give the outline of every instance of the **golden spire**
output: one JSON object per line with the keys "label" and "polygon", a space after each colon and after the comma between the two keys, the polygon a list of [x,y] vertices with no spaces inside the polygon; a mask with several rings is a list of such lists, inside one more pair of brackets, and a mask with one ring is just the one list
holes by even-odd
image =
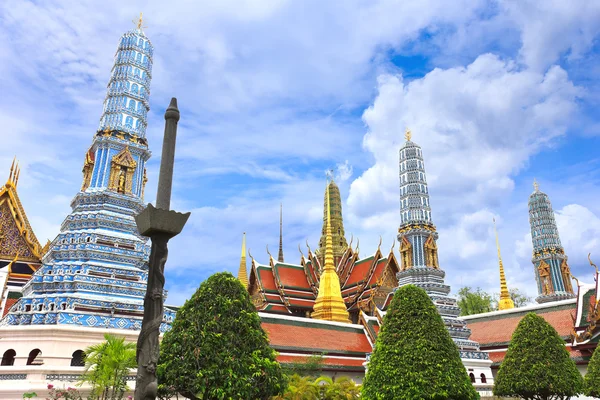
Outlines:
{"label": "golden spire", "polygon": [[408,141],[410,141],[412,136],[411,130],[408,128],[406,128],[405,135],[405,139]]}
{"label": "golden spire", "polygon": [[339,278],[335,269],[333,253],[333,243],[331,225],[331,216],[329,194],[329,185],[327,185],[326,196],[327,215],[326,228],[326,240],[323,271],[320,278],[319,289],[312,316],[312,318],[333,321],[350,323],[349,314],[341,294],[341,288]]}
{"label": "golden spire", "polygon": [[533,183],[534,189],[536,192],[539,191],[539,185],[536,179],[534,177],[534,181]]}
{"label": "golden spire", "polygon": [[140,12],[139,18],[137,22],[134,20],[132,21],[136,26],[138,30],[140,30],[147,27],[148,26],[143,26],[143,14],[144,13]]}
{"label": "golden spire", "polygon": [[238,278],[244,287],[247,288],[249,282],[248,282],[246,262],[246,248],[245,231],[243,234],[242,248],[241,253],[241,258],[240,265],[238,273]]}
{"label": "golden spire", "polygon": [[13,180],[14,169],[16,160],[16,155],[13,159],[12,166],[11,164],[10,171],[8,181],[8,182],[12,182]]}
{"label": "golden spire", "polygon": [[500,276],[500,298],[498,306],[499,310],[511,309],[515,307],[513,300],[511,299],[509,291],[507,287],[506,281],[500,249],[498,235],[494,218],[493,220],[496,239],[496,243],[498,255],[499,262]]}

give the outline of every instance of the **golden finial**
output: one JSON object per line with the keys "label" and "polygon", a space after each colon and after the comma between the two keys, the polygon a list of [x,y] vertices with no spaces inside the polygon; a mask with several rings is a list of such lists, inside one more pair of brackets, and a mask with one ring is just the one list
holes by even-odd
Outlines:
{"label": "golden finial", "polygon": [[17,165],[14,180],[14,185],[16,189],[16,185],[17,186],[20,175],[20,168],[18,162]]}
{"label": "golden finial", "polygon": [[380,234],[380,241],[379,239],[378,249],[376,250],[380,251],[380,249],[382,242],[382,237]]}
{"label": "golden finial", "polygon": [[406,128],[405,135],[405,139],[408,141],[410,141],[412,136],[411,130],[408,128]]}
{"label": "golden finial", "polygon": [[140,30],[144,28],[147,28],[147,26],[143,26],[143,14],[141,11],[139,17],[138,21],[133,20],[132,22],[136,25],[137,29]]}
{"label": "golden finial", "polygon": [[298,249],[302,257],[303,259],[304,257],[304,255],[301,249],[300,244],[298,244]]}
{"label": "golden finial", "polygon": [[16,155],[13,159],[12,166],[11,164],[10,171],[8,181],[9,182],[13,182],[13,177],[15,164],[16,160]]}
{"label": "golden finial", "polygon": [[341,294],[341,287],[334,263],[333,248],[333,242],[331,224],[331,216],[329,194],[329,185],[327,185],[326,194],[327,217],[326,220],[326,240],[323,271],[320,278],[319,289],[311,318],[333,321],[350,323],[348,312],[344,301]]}
{"label": "golden finial", "polygon": [[498,306],[499,310],[511,309],[515,307],[512,299],[511,299],[509,291],[507,287],[506,281],[501,255],[498,235],[496,227],[495,218],[493,218],[494,228],[496,239],[496,243],[498,255],[499,262],[500,278],[500,298]]}
{"label": "golden finial", "polygon": [[592,262],[592,261],[590,257],[591,255],[591,253],[588,253],[588,260],[591,266],[593,266],[595,269],[597,277],[599,273],[598,267]]}
{"label": "golden finial", "polygon": [[534,181],[533,183],[534,189],[536,192],[539,191],[539,185],[536,179],[534,177]]}
{"label": "golden finial", "polygon": [[308,242],[308,239],[306,239],[306,245],[308,249],[309,254],[310,254],[312,253]]}
{"label": "golden finial", "polygon": [[396,239],[394,238],[392,242],[392,246],[390,252],[391,253],[392,253],[395,247],[395,243]]}
{"label": "golden finial", "polygon": [[244,286],[246,289],[248,286],[247,268],[246,255],[246,240],[245,233],[244,231],[243,235],[240,264],[238,272],[238,278],[240,281]]}

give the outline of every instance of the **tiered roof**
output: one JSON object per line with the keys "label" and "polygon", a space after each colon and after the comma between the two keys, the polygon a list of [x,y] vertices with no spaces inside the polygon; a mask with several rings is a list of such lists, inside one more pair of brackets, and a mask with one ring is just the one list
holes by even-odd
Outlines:
{"label": "tiered roof", "polygon": [[2,295],[0,302],[1,316],[4,316],[20,296],[20,288],[28,282],[41,265],[41,258],[47,248],[42,248],[30,224],[17,192],[17,187],[20,170],[13,160],[8,180],[5,185],[0,188],[0,269],[6,269],[6,280],[0,283],[0,288]]}
{"label": "tiered roof", "polygon": [[[306,316],[306,313],[312,313],[318,290],[321,272],[321,268],[318,258],[309,248],[307,257],[301,256],[300,264],[283,263],[276,261],[271,257],[268,265],[258,263],[253,257],[248,289],[256,306],[259,311],[283,314]],[[340,279],[342,295],[348,311],[357,314],[360,309],[372,313],[378,305],[383,308],[397,283],[395,276],[399,270],[399,266],[392,249],[386,258],[378,248],[374,255],[361,259],[359,258],[358,249],[353,250],[350,246],[345,252],[336,268],[337,275]]]}

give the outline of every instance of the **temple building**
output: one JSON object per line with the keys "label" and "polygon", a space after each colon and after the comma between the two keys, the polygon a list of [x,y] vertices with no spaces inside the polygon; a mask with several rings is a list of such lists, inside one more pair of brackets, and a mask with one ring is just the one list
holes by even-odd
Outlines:
{"label": "temple building", "polygon": [[3,317],[22,295],[23,286],[29,282],[33,275],[41,267],[41,259],[47,248],[42,248],[29,222],[17,192],[17,187],[20,171],[18,164],[13,160],[8,179],[4,186],[0,188],[0,284],[1,290],[0,317]]}
{"label": "temple building", "polygon": [[400,194],[400,209],[401,221],[397,236],[400,246],[401,271],[397,275],[399,286],[414,285],[425,290],[436,306],[452,338],[459,349],[462,361],[480,394],[489,394],[493,381],[488,354],[481,351],[478,343],[470,339],[471,332],[464,321],[459,319],[460,310],[455,299],[449,296],[451,288],[444,283],[445,273],[439,266],[437,244],[438,234],[432,219],[422,148],[412,141],[411,133],[408,129],[405,136],[406,142],[399,152]]}
{"label": "temple building", "polygon": [[[0,378],[3,382],[0,397],[7,398],[16,393],[21,396],[24,388],[43,393],[48,383],[63,385],[60,381],[75,382],[83,370],[83,349],[102,340],[106,332],[135,341],[141,327],[148,274],[149,240],[138,233],[134,217],[144,209],[144,189],[147,181],[145,165],[150,156],[146,134],[153,55],[153,46],[142,30],[141,15],[136,27],[122,36],[116,52],[98,129],[84,157],[82,186],[71,202],[72,211],[63,221],[58,235],[50,244],[39,265],[42,250],[34,236],[15,195],[18,173],[5,185],[0,202],[4,239],[1,249],[9,260],[18,251],[29,251],[18,256],[17,261],[31,262],[36,271],[23,288],[23,294],[0,323],[0,352],[2,368],[10,368]],[[162,333],[168,328],[175,315],[174,309],[165,307],[164,319],[160,327]],[[34,373],[28,369],[31,364],[39,367]]]}
{"label": "temple building", "polygon": [[[472,331],[472,338],[480,343],[481,349],[487,352],[492,362],[492,370],[495,376],[505,356],[513,333],[521,319],[528,313],[533,312],[542,317],[555,329],[564,341],[571,357],[582,374],[586,373],[588,363],[600,339],[600,309],[596,299],[600,298],[599,271],[590,259],[590,264],[594,269],[593,284],[580,283],[578,279],[572,276],[560,240],[552,207],[547,195],[539,190],[539,185],[534,181],[534,191],[529,198],[529,218],[532,236],[534,272],[539,294],[537,299],[538,304],[515,308],[513,303],[503,304],[503,298],[510,299],[506,285],[502,263],[498,246],[498,254],[501,270],[501,298],[498,311],[460,317]],[[577,283],[577,293],[574,293],[571,282],[573,278]]]}
{"label": "temple building", "polygon": [[534,180],[534,191],[529,198],[529,219],[531,227],[531,233],[533,248],[533,255],[532,260],[534,267],[539,296],[535,300],[539,303],[569,299],[575,297],[570,279],[571,273],[564,250],[561,243],[552,206],[548,196],[539,190],[539,185]]}
{"label": "temple building", "polygon": [[[432,218],[422,151],[407,131],[405,144],[400,150],[400,227],[398,233],[401,264],[396,259],[393,246],[386,255],[378,248],[372,256],[360,258],[358,245],[354,248],[345,240],[339,188],[331,179],[325,191],[324,224],[318,250],[314,254],[308,246],[307,257],[301,252],[300,264],[278,262],[269,254],[269,264],[260,264],[252,257],[248,290],[261,318],[271,344],[279,354],[277,359],[284,364],[301,363],[311,355],[323,355],[323,372],[333,375],[345,374],[361,382],[371,352],[395,289],[406,284],[412,284],[423,288],[431,297],[460,352],[461,358],[477,390],[482,396],[491,395],[493,376],[490,367],[492,362],[476,341],[470,339],[471,332],[464,321],[458,318],[460,311],[455,299],[449,296],[450,287],[444,283],[445,272],[440,269],[436,243],[438,235]],[[238,276],[243,283],[246,267],[244,247]]]}
{"label": "temple building", "polygon": [[[386,256],[378,246],[374,254],[360,258],[358,246],[352,247],[343,236],[343,223],[339,188],[331,179],[326,185],[324,207],[324,225],[319,254],[313,253],[308,243],[306,256],[300,249],[300,262],[296,264],[276,260],[269,254],[269,264],[260,264],[250,253],[251,267],[248,290],[261,318],[263,327],[268,334],[271,346],[278,352],[278,361],[284,364],[303,363],[312,355],[322,355],[322,373],[334,376],[338,374],[351,377],[360,383],[364,376],[366,363],[379,330],[378,315],[381,319],[380,311],[390,300],[397,283],[396,274],[400,268],[392,249]],[[246,266],[245,235],[238,277],[244,285]]]}

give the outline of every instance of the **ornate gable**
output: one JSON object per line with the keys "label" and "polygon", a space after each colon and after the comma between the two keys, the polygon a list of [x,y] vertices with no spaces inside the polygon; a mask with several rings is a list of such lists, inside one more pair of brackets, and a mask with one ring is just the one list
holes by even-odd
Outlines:
{"label": "ornate gable", "polygon": [[42,255],[42,248],[37,239],[29,223],[24,210],[16,192],[15,181],[9,180],[0,190],[0,259],[11,260],[18,256],[18,260],[25,261],[29,261],[39,263]]}

